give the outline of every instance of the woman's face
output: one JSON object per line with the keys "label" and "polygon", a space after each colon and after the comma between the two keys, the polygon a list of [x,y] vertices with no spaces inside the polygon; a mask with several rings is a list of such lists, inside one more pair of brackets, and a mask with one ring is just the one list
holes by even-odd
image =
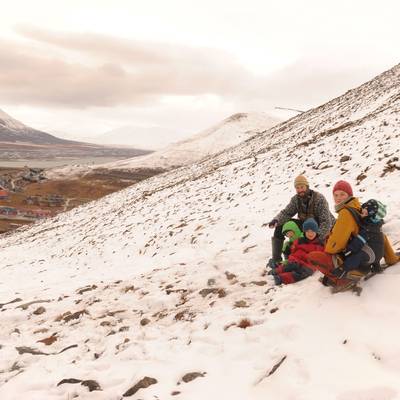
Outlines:
{"label": "woman's face", "polygon": [[336,190],[333,194],[335,204],[337,205],[344,201],[348,198],[350,197],[347,193],[341,190]]}

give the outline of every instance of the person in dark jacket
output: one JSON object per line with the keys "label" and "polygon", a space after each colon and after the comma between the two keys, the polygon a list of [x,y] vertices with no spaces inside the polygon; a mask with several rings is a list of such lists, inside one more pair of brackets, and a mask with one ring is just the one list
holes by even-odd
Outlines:
{"label": "person in dark jacket", "polygon": [[[307,178],[301,175],[296,177],[294,184],[296,191],[296,195],[292,197],[288,205],[268,223],[269,228],[275,229],[272,239],[272,258],[268,261],[267,266],[272,268],[281,261],[281,250],[284,239],[282,232],[282,226],[290,220],[296,222],[300,229],[307,218],[314,218],[319,226],[319,236],[321,240],[325,240],[335,222],[335,218],[329,210],[329,206],[327,200],[322,194],[310,189]],[[298,219],[293,218],[297,213]]]}
{"label": "person in dark jacket", "polygon": [[313,251],[323,251],[324,246],[318,236],[319,227],[317,223],[313,218],[309,218],[304,222],[303,227],[304,237],[300,237],[293,242],[287,264],[280,264],[275,270],[271,270],[271,274],[274,275],[275,284],[288,284],[297,282],[306,278],[312,275],[314,270],[307,258],[307,254]]}
{"label": "person in dark jacket", "polygon": [[371,199],[361,205],[361,211],[359,214],[355,209],[350,209],[355,219],[359,226],[359,233],[349,241],[343,254],[344,261],[342,266],[333,271],[334,275],[340,278],[346,275],[348,271],[361,268],[366,258],[364,254],[366,244],[374,252],[374,260],[371,266],[371,270],[377,273],[382,272],[382,268],[380,262],[384,254],[384,235],[382,231],[383,219],[386,214],[386,206],[374,199]]}

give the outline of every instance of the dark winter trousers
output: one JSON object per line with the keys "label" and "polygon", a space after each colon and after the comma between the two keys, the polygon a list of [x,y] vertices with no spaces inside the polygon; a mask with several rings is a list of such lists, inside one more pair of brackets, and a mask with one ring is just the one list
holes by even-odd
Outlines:
{"label": "dark winter trousers", "polygon": [[350,255],[345,258],[344,261],[343,266],[344,270],[348,271],[350,270],[366,268],[370,265],[371,265],[368,261],[370,257],[362,250],[358,252]]}
{"label": "dark winter trousers", "polygon": [[277,268],[276,271],[283,283],[287,284],[297,282],[307,278],[313,274],[313,270],[295,263],[289,263],[286,265],[282,265]]}

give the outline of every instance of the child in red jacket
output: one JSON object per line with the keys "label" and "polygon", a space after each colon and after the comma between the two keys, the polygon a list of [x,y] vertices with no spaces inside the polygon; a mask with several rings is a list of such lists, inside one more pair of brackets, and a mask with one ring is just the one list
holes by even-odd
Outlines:
{"label": "child in red jacket", "polygon": [[273,271],[274,279],[276,284],[288,284],[297,282],[306,278],[313,274],[314,269],[307,259],[307,253],[314,251],[323,251],[324,246],[318,235],[318,223],[312,218],[308,218],[303,224],[303,228],[304,236],[294,241],[293,245],[292,245],[287,265],[281,265]]}

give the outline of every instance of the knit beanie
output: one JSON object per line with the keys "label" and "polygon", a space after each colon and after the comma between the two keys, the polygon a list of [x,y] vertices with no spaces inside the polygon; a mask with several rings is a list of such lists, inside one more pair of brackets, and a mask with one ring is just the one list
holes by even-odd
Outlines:
{"label": "knit beanie", "polygon": [[363,209],[367,209],[368,213],[368,216],[374,220],[375,221],[379,221],[383,219],[386,215],[386,205],[374,199],[371,199],[361,205],[362,210]]}
{"label": "knit beanie", "polygon": [[296,187],[302,185],[309,186],[309,185],[308,181],[306,177],[302,175],[300,175],[295,178],[294,185]]}
{"label": "knit beanie", "polygon": [[338,190],[340,190],[347,193],[349,196],[353,196],[353,191],[351,185],[347,182],[343,180],[340,180],[334,185],[333,189],[333,193]]}
{"label": "knit beanie", "polygon": [[316,233],[318,233],[319,229],[318,225],[314,218],[308,218],[303,224],[303,232],[310,230]]}

